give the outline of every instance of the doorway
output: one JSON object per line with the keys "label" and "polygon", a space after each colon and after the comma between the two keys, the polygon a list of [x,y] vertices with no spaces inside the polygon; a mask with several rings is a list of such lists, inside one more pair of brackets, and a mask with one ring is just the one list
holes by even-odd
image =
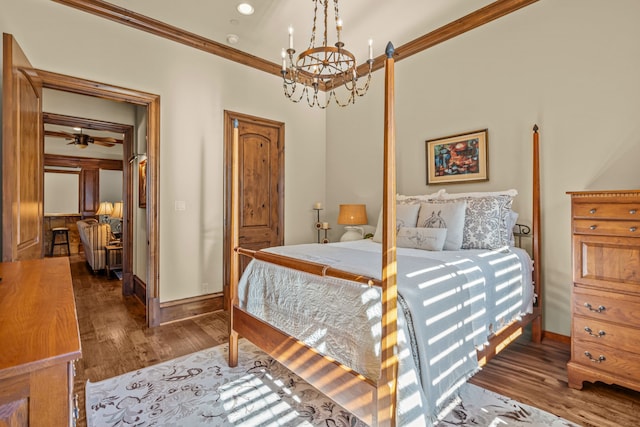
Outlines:
{"label": "doorway", "polygon": [[[225,137],[225,206],[224,249],[224,292],[225,308],[228,309],[228,289],[230,278],[229,262],[230,258],[231,173],[234,120],[238,122],[239,145],[239,209],[238,213],[239,245],[245,248],[256,250],[284,244],[284,123],[233,112],[224,111]],[[247,257],[240,257],[240,274],[248,263]]]}
{"label": "doorway", "polygon": [[[36,70],[44,88],[57,90],[137,105],[146,108],[147,124],[147,154],[146,171],[147,183],[146,187],[147,251],[147,263],[146,284],[146,311],[147,325],[151,327],[160,325],[159,282],[159,226],[158,222],[159,198],[159,170],[160,96],[135,90],[60,74],[44,70]],[[123,167],[123,179],[125,183],[125,210],[123,217],[123,240],[128,246],[123,252],[133,253],[133,230],[131,222],[133,215],[133,193],[132,174],[138,171],[133,171],[130,163],[124,162],[127,167]],[[124,159],[135,157],[130,143],[129,150],[124,150]],[[129,269],[130,275],[132,270],[132,257],[129,257]],[[134,277],[130,277],[128,283],[132,283]]]}
{"label": "doorway", "polygon": [[[93,217],[97,211],[101,201],[108,201],[112,203],[131,200],[127,193],[132,190],[132,174],[127,161],[128,157],[126,153],[132,153],[134,126],[130,125],[47,112],[43,112],[43,120],[45,139],[44,159],[45,173],[55,173],[55,167],[72,167],[78,169],[79,181],[79,194],[75,201],[77,210],[63,212],[77,212],[79,216],[59,217],[53,218],[47,217],[47,204],[51,206],[45,178],[44,204],[45,208],[45,233],[50,227],[49,221],[73,223],[88,216]],[[120,225],[125,222],[117,219],[110,221],[103,216],[99,219],[103,222],[110,222],[112,232],[122,237],[122,276],[122,295],[131,295],[133,291],[133,255],[128,249],[136,246],[134,241],[131,245],[126,239],[130,234]],[[119,172],[119,189],[113,196],[110,200],[105,200],[103,177],[108,172]],[[86,134],[87,145],[79,144],[78,138]],[[135,226],[134,218],[127,218],[126,224]],[[50,90],[43,97],[54,96]],[[45,237],[45,254],[47,251],[47,241]]]}

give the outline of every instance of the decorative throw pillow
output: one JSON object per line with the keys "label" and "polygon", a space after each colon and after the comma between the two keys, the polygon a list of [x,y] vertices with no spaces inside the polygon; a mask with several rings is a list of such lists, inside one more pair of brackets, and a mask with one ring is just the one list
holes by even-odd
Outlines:
{"label": "decorative throw pillow", "polygon": [[511,207],[514,197],[519,193],[514,188],[509,190],[489,192],[447,193],[442,194],[441,198],[445,200],[467,200],[467,205],[462,249],[494,249],[511,244],[513,232]]}
{"label": "decorative throw pillow", "polygon": [[463,238],[462,249],[496,249],[510,244],[513,232],[510,223],[512,201],[512,197],[507,195],[500,195],[498,196],[492,196],[467,199],[467,209],[465,223],[464,240]]}
{"label": "decorative throw pillow", "polygon": [[397,236],[397,247],[411,248],[435,251],[441,251],[444,245],[447,233],[447,228],[433,228],[411,227],[400,227]]}
{"label": "decorative throw pillow", "polygon": [[462,245],[465,220],[465,211],[467,203],[464,199],[459,201],[434,201],[421,204],[417,223],[418,227],[431,228],[443,228],[447,229],[446,237],[444,245],[444,250],[460,250]]}
{"label": "decorative throw pillow", "polygon": [[[412,204],[406,205],[396,204],[396,233],[400,227],[415,227],[417,222],[420,205],[418,204]],[[382,221],[382,209],[381,209],[376,230],[372,240],[379,243],[382,243],[382,230],[383,226]]]}

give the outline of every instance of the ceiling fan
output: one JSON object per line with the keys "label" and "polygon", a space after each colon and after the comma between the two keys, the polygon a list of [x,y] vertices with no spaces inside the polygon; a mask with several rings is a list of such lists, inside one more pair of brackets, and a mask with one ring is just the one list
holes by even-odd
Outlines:
{"label": "ceiling fan", "polygon": [[123,140],[110,137],[103,137],[93,136],[83,133],[81,128],[80,133],[71,133],[60,131],[55,131],[45,130],[45,136],[65,138],[66,140],[70,140],[68,145],[72,144],[78,146],[78,148],[86,148],[91,143],[102,146],[108,147],[112,147],[118,143],[122,144]]}

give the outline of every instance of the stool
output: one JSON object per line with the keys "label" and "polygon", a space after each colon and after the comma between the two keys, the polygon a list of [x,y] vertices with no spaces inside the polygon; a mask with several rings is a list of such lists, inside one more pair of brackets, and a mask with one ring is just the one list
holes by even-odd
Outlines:
{"label": "stool", "polygon": [[[54,251],[54,247],[60,245],[65,245],[67,250],[67,255],[70,255],[69,237],[68,233],[69,229],[66,227],[57,227],[52,229],[52,238],[50,250],[50,256],[53,256]],[[56,242],[56,238],[58,235],[62,236],[66,239],[64,241]]]}

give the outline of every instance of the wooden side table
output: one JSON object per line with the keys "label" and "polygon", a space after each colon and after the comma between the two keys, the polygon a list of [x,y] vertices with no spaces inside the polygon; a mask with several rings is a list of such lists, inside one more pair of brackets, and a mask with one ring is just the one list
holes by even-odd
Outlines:
{"label": "wooden side table", "polygon": [[107,277],[110,277],[110,273],[112,272],[119,278],[117,279],[122,279],[122,252],[123,248],[122,245],[105,245],[106,257],[106,269]]}

